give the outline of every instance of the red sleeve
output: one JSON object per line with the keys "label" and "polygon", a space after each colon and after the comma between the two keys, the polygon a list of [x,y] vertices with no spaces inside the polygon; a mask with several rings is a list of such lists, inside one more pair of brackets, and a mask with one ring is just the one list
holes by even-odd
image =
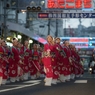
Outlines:
{"label": "red sleeve", "polygon": [[48,44],[45,44],[44,47],[44,51],[47,51],[51,49],[49,47]]}
{"label": "red sleeve", "polygon": [[78,61],[80,61],[80,57],[74,50],[74,58]]}
{"label": "red sleeve", "polygon": [[1,46],[0,49],[0,54],[3,54],[3,50]]}
{"label": "red sleeve", "polygon": [[20,59],[19,56],[19,51],[14,48],[12,48],[12,51],[14,55],[15,62],[17,62],[18,63]]}
{"label": "red sleeve", "polygon": [[24,53],[24,45],[21,49]]}
{"label": "red sleeve", "polygon": [[77,56],[77,60],[80,61],[80,57],[78,53]]}
{"label": "red sleeve", "polygon": [[67,57],[69,58],[70,56],[70,51],[65,48],[64,47],[64,52],[65,52]]}
{"label": "red sleeve", "polygon": [[0,63],[1,65],[2,57],[3,52],[4,54],[2,47],[0,47]]}
{"label": "red sleeve", "polygon": [[32,57],[32,50],[29,50],[29,56]]}
{"label": "red sleeve", "polygon": [[72,49],[72,57],[74,57],[75,59],[76,56],[74,51]]}

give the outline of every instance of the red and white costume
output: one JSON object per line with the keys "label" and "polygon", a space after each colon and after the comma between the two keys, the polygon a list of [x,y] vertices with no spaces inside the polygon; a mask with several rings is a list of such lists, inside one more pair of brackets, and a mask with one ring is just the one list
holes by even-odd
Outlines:
{"label": "red and white costume", "polygon": [[76,56],[75,52],[72,48],[71,51],[71,56],[72,60],[71,69],[71,79],[74,79],[75,77],[75,73],[76,75],[75,71],[76,65],[75,67],[76,62],[75,58]]}
{"label": "red and white costume", "polygon": [[65,73],[64,60],[64,59],[66,56],[65,52],[60,44],[56,44],[56,50],[57,58],[58,70],[60,75],[59,78],[61,81],[61,82],[65,82],[64,71]]}
{"label": "red and white costume", "polygon": [[65,80],[70,80],[71,70],[71,62],[70,64],[71,58],[71,51],[69,47],[65,46],[64,45],[63,49],[66,55],[66,56],[63,61],[64,63],[64,72]]}
{"label": "red and white costume", "polygon": [[75,58],[76,62],[75,67],[76,65],[75,72],[76,76],[78,77],[83,74],[84,70],[82,64],[80,64],[80,58],[79,54],[75,51]]}
{"label": "red and white costume", "polygon": [[9,59],[9,74],[10,80],[11,82],[15,82],[18,74],[18,64],[20,60],[19,56],[19,52],[17,48],[13,46],[11,49],[11,55],[12,55]]}
{"label": "red and white costume", "polygon": [[32,50],[31,53],[32,51],[32,56],[31,65],[32,65],[30,73],[31,77],[31,79],[33,79],[37,78],[36,74],[37,76],[37,72],[40,72],[40,66],[39,62],[40,58],[40,54],[38,50]]}
{"label": "red and white costume", "polygon": [[43,51],[40,51],[40,60],[39,58],[40,62],[39,61],[40,65],[40,77],[45,77],[44,65],[42,59],[43,61]]}
{"label": "red and white costume", "polygon": [[24,46],[23,48],[22,46],[22,49],[24,53],[24,62],[23,66],[24,76],[24,80],[27,80],[29,76],[28,77],[29,71],[29,63],[30,53],[30,49],[29,49]]}
{"label": "red and white costume", "polygon": [[52,62],[53,74],[52,84],[56,84],[57,82],[57,80],[59,77],[58,64],[58,52],[56,52],[57,45],[54,45],[53,48],[53,50],[51,50],[52,60]]}
{"label": "red and white costume", "polygon": [[44,45],[44,54],[43,61],[46,75],[45,81],[46,81],[45,85],[47,86],[51,86],[51,82],[52,82],[53,75],[52,62],[52,58],[50,54],[53,48],[53,46],[47,43],[47,44]]}
{"label": "red and white costume", "polygon": [[24,73],[23,68],[23,66],[24,62],[23,64],[24,58],[24,53],[22,49],[18,48],[19,55],[20,59],[22,62],[22,64],[18,63],[18,76],[17,74],[18,78],[17,76],[17,81],[22,80],[23,80],[23,71]]}
{"label": "red and white costume", "polygon": [[7,64],[9,63],[8,60],[8,50],[4,47],[2,46],[3,55],[2,56],[3,61],[2,64],[3,76],[2,84],[6,84],[6,82],[8,78],[8,77]]}

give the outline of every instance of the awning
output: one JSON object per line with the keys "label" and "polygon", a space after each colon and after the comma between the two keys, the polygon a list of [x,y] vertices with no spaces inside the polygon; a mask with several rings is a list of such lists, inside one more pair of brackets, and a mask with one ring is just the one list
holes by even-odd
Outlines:
{"label": "awning", "polygon": [[[24,26],[11,22],[7,22],[6,24],[9,30],[11,30],[16,31],[25,35],[43,44],[45,44],[47,41],[43,38],[37,35],[34,35],[33,32],[28,29],[27,30]],[[0,23],[1,25],[1,21]]]}

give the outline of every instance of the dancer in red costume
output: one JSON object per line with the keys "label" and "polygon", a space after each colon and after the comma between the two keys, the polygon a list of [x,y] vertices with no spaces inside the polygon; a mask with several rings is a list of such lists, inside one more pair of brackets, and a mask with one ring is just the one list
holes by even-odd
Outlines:
{"label": "dancer in red costume", "polygon": [[53,73],[53,77],[52,84],[57,84],[57,81],[60,75],[59,64],[59,60],[60,60],[62,59],[58,56],[60,56],[60,53],[59,48],[61,50],[62,47],[60,45],[60,38],[56,38],[54,41],[54,43],[52,53],[52,59]]}
{"label": "dancer in red costume", "polygon": [[28,46],[29,46],[29,40],[25,40],[24,45],[22,48],[24,53],[24,62],[23,66],[24,76],[23,75],[24,79],[24,80],[28,80],[29,75],[28,77],[29,73],[29,59],[31,55],[31,52]]}
{"label": "dancer in red costume", "polygon": [[40,77],[44,78],[45,77],[44,66],[42,59],[43,61],[43,48],[40,47],[39,49],[40,53],[40,61],[39,59],[40,63],[39,61],[40,65]]}
{"label": "dancer in red costume", "polygon": [[76,53],[76,60],[78,68],[78,72],[76,73],[76,77],[79,77],[83,75],[84,71],[83,66],[82,66],[80,57],[77,50],[76,49],[75,55]]}
{"label": "dancer in red costume", "polygon": [[22,45],[23,46],[19,41],[18,43],[18,48],[20,60],[23,62],[21,65],[19,62],[18,67],[18,74],[17,81],[23,80],[23,74],[24,70],[23,72],[23,66],[24,62],[23,63],[24,60],[24,53],[22,49]]}
{"label": "dancer in red costume", "polygon": [[6,82],[8,78],[7,66],[9,62],[8,61],[8,49],[6,48],[6,44],[5,40],[2,40],[2,44],[1,42],[3,54],[2,57],[3,61],[2,64],[3,76],[2,84],[6,84]]}
{"label": "dancer in red costume", "polygon": [[[9,76],[10,76],[10,80],[11,82],[15,82],[17,78],[17,73],[18,73],[17,71],[18,71],[18,65],[19,63],[22,64],[22,61],[20,60],[20,57],[19,57],[19,52],[17,48],[17,45],[18,45],[18,40],[16,38],[13,38],[13,45],[10,51],[11,51],[12,57],[10,58],[10,63],[9,63]],[[11,59],[12,58],[12,59]]]}
{"label": "dancer in red costume", "polygon": [[75,78],[75,63],[76,65],[75,56],[74,45],[70,44],[70,47],[69,45],[71,52],[71,58],[72,62],[71,67],[71,74],[70,78],[73,79]]}
{"label": "dancer in red costume", "polygon": [[51,84],[53,76],[52,62],[51,52],[53,49],[53,37],[49,35],[48,37],[47,35],[47,44],[44,45],[44,53],[43,57],[44,55],[43,59],[44,67],[46,75],[45,82],[45,86],[51,86]]}
{"label": "dancer in red costume", "polygon": [[76,50],[75,46],[73,45],[71,45],[72,58],[73,68],[73,76],[74,78],[76,74],[76,77],[82,76],[84,69],[83,71],[83,67],[81,63],[80,65],[80,57]]}
{"label": "dancer in red costume", "polygon": [[65,68],[64,73],[65,79],[66,81],[70,81],[71,70],[71,66],[72,62],[71,61],[71,51],[69,47],[69,41],[64,41],[63,51],[64,50],[66,54],[66,57],[64,59],[64,66]]}
{"label": "dancer in red costume", "polygon": [[61,82],[65,82],[64,71],[65,73],[64,68],[64,59],[66,56],[66,55],[61,45],[60,44],[60,40],[61,42],[60,38],[56,38],[56,42],[55,40],[56,44],[56,50],[57,58],[58,70],[60,77],[59,75],[59,79]]}
{"label": "dancer in red costume", "polygon": [[39,62],[40,58],[40,53],[37,47],[37,44],[35,44],[33,45],[32,54],[32,59],[31,63],[32,67],[30,72],[31,78],[32,79],[36,79],[37,77],[37,75],[40,71],[40,66]]}

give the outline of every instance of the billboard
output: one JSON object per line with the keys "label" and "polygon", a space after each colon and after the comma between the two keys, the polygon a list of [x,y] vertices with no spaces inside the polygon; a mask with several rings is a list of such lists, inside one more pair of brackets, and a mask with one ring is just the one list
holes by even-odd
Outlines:
{"label": "billboard", "polygon": [[64,42],[66,40],[68,40],[70,43],[75,45],[77,49],[78,48],[95,48],[95,37],[60,37],[61,41]]}
{"label": "billboard", "polygon": [[38,13],[38,18],[53,18],[51,19],[56,18],[64,18],[62,19],[67,18],[95,18],[95,13],[77,13],[79,12],[75,13],[63,13],[59,12],[61,13],[57,12],[58,13],[52,12],[54,13],[49,12],[47,13]]}

